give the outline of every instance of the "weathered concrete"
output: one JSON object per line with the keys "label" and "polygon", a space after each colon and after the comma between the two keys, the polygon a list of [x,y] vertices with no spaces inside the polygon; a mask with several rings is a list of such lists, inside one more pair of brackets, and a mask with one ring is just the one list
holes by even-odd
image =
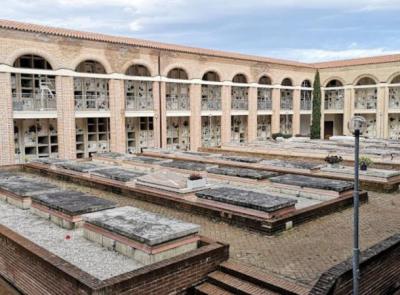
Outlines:
{"label": "weathered concrete", "polygon": [[[398,176],[400,175],[400,171],[396,170],[390,170],[371,168],[369,168],[365,171],[360,170],[359,173],[361,175],[375,177],[384,178],[388,178]],[[329,166],[321,168],[321,171],[328,172],[332,172],[340,174],[354,175],[354,168],[346,166],[332,167]]]}
{"label": "weathered concrete", "polygon": [[65,160],[54,158],[38,158],[40,159],[35,159],[31,162],[35,163],[48,164],[48,165],[55,164],[64,163],[68,161],[66,160]]}
{"label": "weathered concrete", "polygon": [[57,186],[46,182],[33,179],[21,176],[12,176],[8,178],[0,178],[0,188],[22,197],[27,197],[44,192],[57,189]]}
{"label": "weathered concrete", "polygon": [[236,156],[223,156],[222,158],[226,160],[234,161],[238,162],[251,163],[257,163],[261,161],[263,159],[255,157]]}
{"label": "weathered concrete", "polygon": [[68,161],[68,162],[56,164],[57,167],[61,167],[61,168],[78,172],[84,172],[84,173],[96,170],[96,169],[100,169],[108,167],[107,166],[90,162],[80,162]]}
{"label": "weathered concrete", "polygon": [[109,168],[108,168],[97,170],[91,173],[91,174],[107,178],[114,180],[125,182],[128,182],[146,174],[146,173],[141,172],[133,170],[131,170],[115,167],[111,167]]}
{"label": "weathered concrete", "polygon": [[329,190],[341,193],[347,191],[352,190],[354,186],[352,182],[315,177],[299,175],[291,174],[282,175],[270,178],[270,181],[276,183],[289,185],[293,185],[301,187],[314,188],[316,189]]}
{"label": "weathered concrete", "polygon": [[295,205],[297,201],[281,197],[274,196],[270,194],[261,193],[248,190],[234,188],[224,187],[209,189],[196,193],[199,198],[207,199],[225,203],[249,208],[266,212],[270,213],[284,208],[291,207]]}
{"label": "weathered concrete", "polygon": [[297,161],[287,161],[275,159],[273,160],[264,160],[259,163],[274,166],[289,168],[304,169],[308,170],[312,169],[316,169],[320,166],[318,164],[312,163],[303,162]]}
{"label": "weathered concrete", "polygon": [[137,156],[135,157],[130,157],[126,158],[127,161],[138,162],[138,163],[151,164],[158,164],[165,163],[173,161],[172,160],[161,158],[146,156]]}
{"label": "weathered concrete", "polygon": [[86,214],[83,217],[86,222],[116,233],[138,242],[146,244],[150,246],[157,245],[193,234],[197,234],[200,228],[198,225],[181,221],[176,219],[171,219],[133,207],[127,206],[98,212],[94,213]]}
{"label": "weathered concrete", "polygon": [[38,195],[32,196],[32,201],[39,204],[66,214],[71,216],[75,216],[83,214],[107,209],[113,208],[117,205],[113,202],[109,201],[82,193],[83,192],[64,190],[60,190],[55,192],[45,193]]}
{"label": "weathered concrete", "polygon": [[173,160],[173,161],[166,163],[159,164],[164,167],[169,167],[173,168],[189,170],[194,171],[206,171],[208,168],[217,167],[216,165],[208,164],[204,163],[187,161],[179,160]]}
{"label": "weathered concrete", "polygon": [[268,178],[279,175],[278,173],[253,169],[241,168],[222,166],[217,167],[209,168],[208,167],[207,172],[215,174],[231,176],[254,179],[259,180],[267,179]]}

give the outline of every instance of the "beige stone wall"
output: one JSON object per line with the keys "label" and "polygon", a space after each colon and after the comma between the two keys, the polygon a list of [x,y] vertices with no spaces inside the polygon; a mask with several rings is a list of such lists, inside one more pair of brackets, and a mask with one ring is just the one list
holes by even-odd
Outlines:
{"label": "beige stone wall", "polygon": [[0,73],[0,165],[7,165],[14,164],[15,159],[14,154],[14,135],[12,111],[11,84],[11,75],[8,73]]}

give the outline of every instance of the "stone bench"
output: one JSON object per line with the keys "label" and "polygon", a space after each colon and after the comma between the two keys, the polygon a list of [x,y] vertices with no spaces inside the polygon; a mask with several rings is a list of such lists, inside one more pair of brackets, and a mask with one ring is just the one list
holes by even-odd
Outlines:
{"label": "stone bench", "polygon": [[87,239],[102,245],[104,247],[115,250],[144,264],[150,264],[196,249],[199,238],[198,234],[200,227],[197,225],[180,221],[175,219],[171,219],[136,208],[128,206],[84,215],[84,235]]}

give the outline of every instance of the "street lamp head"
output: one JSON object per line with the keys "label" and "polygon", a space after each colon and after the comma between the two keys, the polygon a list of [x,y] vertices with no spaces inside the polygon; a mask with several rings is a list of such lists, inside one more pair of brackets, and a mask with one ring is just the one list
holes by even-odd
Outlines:
{"label": "street lamp head", "polygon": [[348,127],[349,131],[353,134],[355,134],[357,129],[359,132],[359,134],[363,134],[365,132],[367,125],[365,118],[361,116],[353,116],[348,123]]}

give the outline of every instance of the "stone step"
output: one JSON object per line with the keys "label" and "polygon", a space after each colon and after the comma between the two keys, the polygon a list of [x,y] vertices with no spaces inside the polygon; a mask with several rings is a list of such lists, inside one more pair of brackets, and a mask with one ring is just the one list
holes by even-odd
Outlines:
{"label": "stone step", "polygon": [[298,285],[283,279],[265,273],[251,267],[240,264],[231,261],[227,261],[222,263],[219,267],[220,271],[231,275],[243,280],[250,282],[259,286],[266,289],[271,290],[280,294],[289,295],[304,295],[309,293],[309,289]]}
{"label": "stone step", "polygon": [[208,282],[205,282],[200,285],[195,287],[195,294],[200,295],[232,295],[235,293],[232,293],[219,287]]}
{"label": "stone step", "polygon": [[278,295],[279,293],[274,292],[258,286],[255,284],[246,281],[225,273],[218,271],[208,274],[208,282],[235,294],[242,295]]}

